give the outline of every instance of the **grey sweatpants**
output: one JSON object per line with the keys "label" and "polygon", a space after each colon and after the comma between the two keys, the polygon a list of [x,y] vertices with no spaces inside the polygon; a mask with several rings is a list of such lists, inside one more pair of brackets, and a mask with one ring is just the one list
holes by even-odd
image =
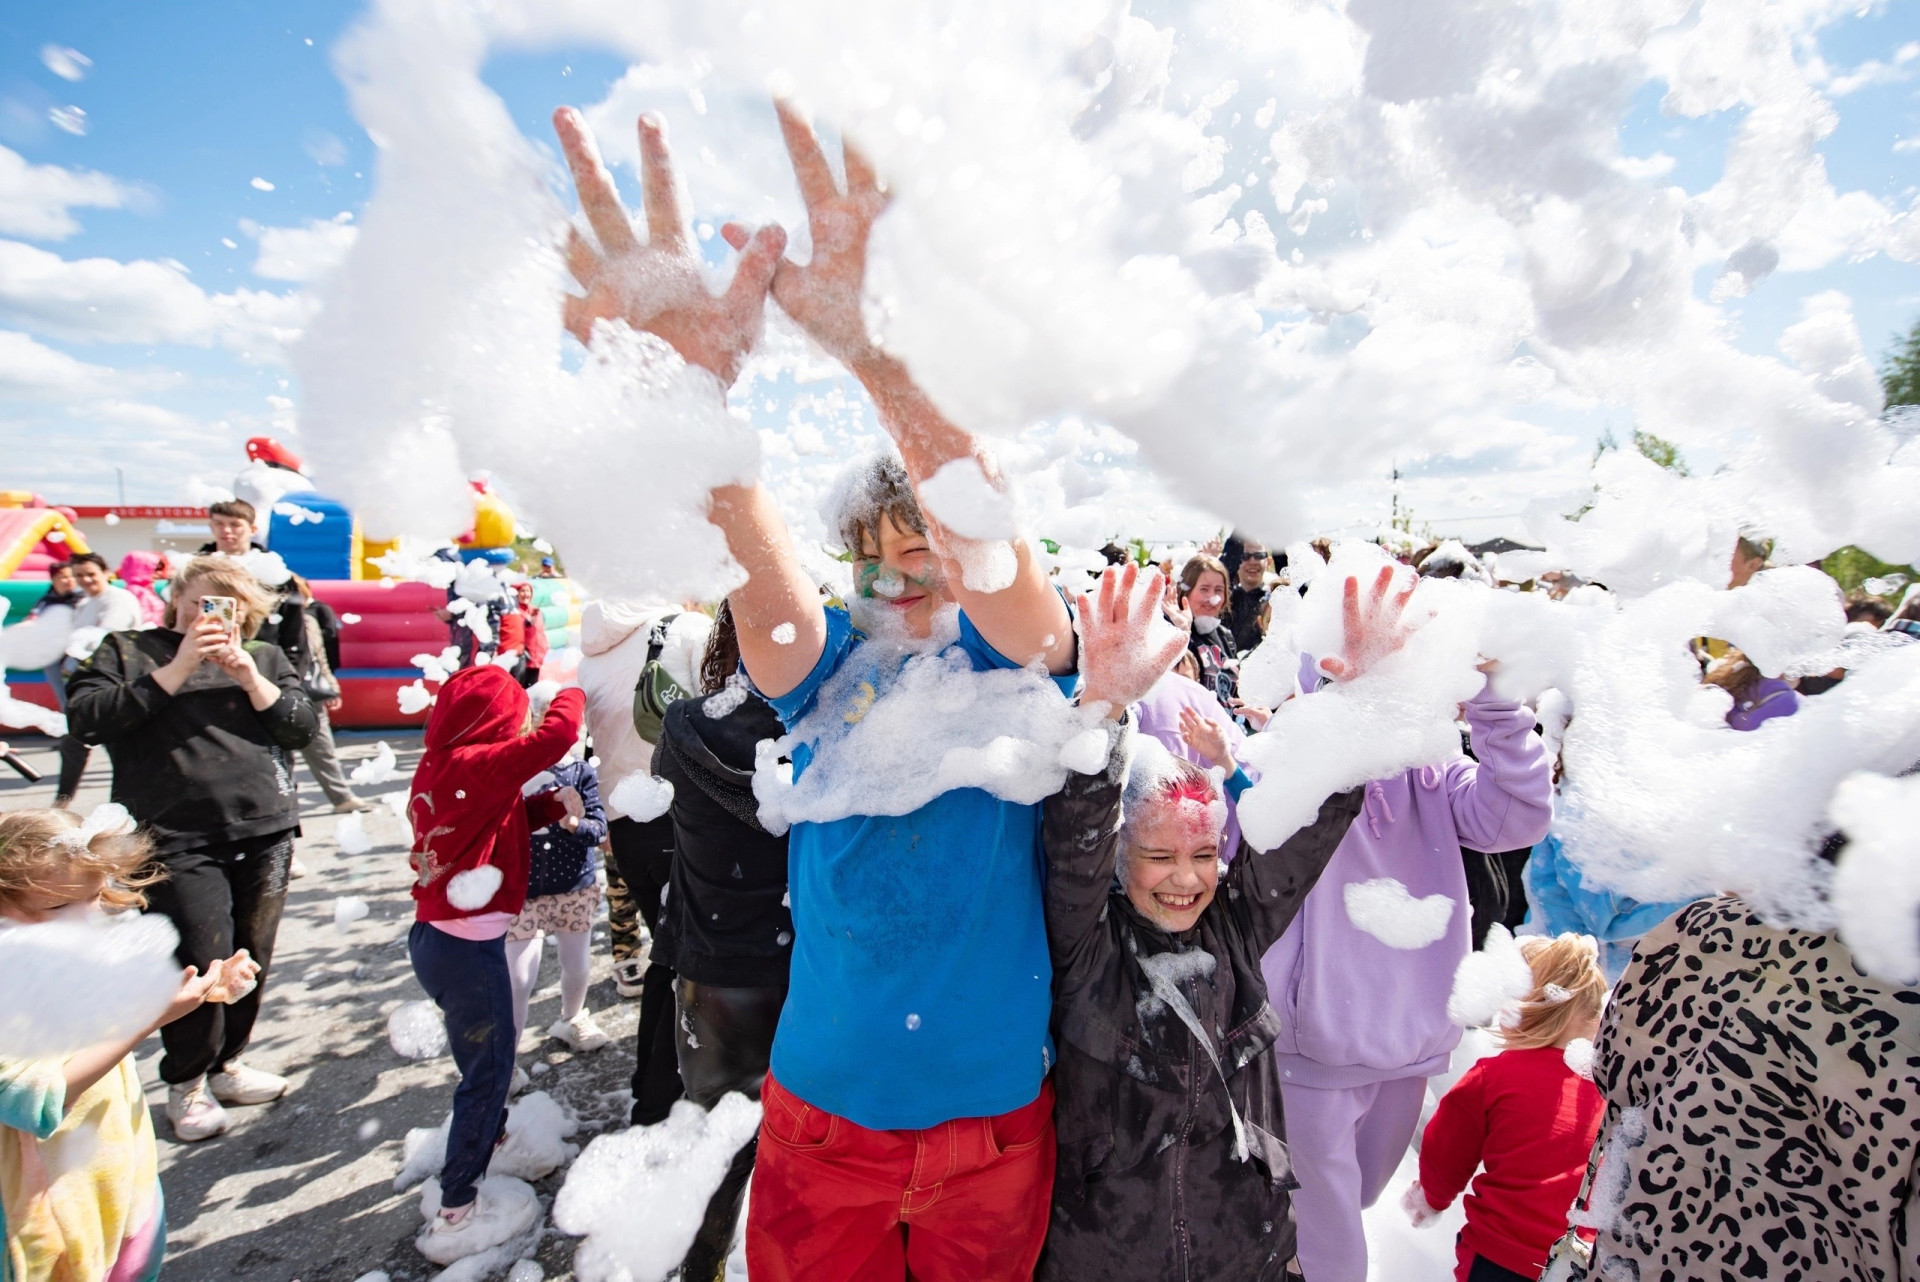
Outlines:
{"label": "grey sweatpants", "polygon": [[325,710],[316,705],[318,726],[309,743],[300,750],[310,771],[332,804],[336,805],[356,799],[338,761],[329,719]]}

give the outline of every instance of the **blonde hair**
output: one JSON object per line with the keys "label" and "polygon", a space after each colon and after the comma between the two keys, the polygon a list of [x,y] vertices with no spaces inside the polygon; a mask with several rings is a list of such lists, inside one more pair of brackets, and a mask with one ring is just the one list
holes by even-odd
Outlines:
{"label": "blonde hair", "polygon": [[170,590],[164,620],[165,626],[184,631],[184,627],[176,621],[177,604],[191,584],[202,581],[218,591],[209,594],[233,597],[236,602],[240,635],[246,639],[252,639],[278,601],[238,559],[221,555],[208,555],[193,558],[174,580]]}
{"label": "blonde hair", "polygon": [[1763,675],[1743,652],[1731,646],[1721,657],[1710,664],[1703,674],[1702,682],[1724,689],[1738,701],[1747,699]]}
{"label": "blonde hair", "polygon": [[1545,1048],[1560,1045],[1570,1029],[1597,1016],[1609,984],[1598,963],[1597,945],[1590,936],[1564,933],[1556,937],[1529,936],[1517,942],[1533,974],[1534,987],[1519,1004],[1519,1022],[1495,1030],[1500,1041],[1509,1049]]}
{"label": "blonde hair", "polygon": [[139,909],[147,904],[143,889],[167,876],[163,868],[152,860],[151,843],[142,832],[98,832],[84,843],[64,837],[84,826],[81,817],[65,809],[31,809],[0,814],[0,901],[18,902],[23,896],[79,876],[96,875],[104,880],[99,902],[111,910]]}

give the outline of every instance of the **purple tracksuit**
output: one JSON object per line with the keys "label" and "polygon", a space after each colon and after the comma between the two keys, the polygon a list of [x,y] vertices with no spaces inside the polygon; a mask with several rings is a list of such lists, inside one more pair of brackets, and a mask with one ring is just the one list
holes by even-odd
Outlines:
{"label": "purple tracksuit", "polygon": [[[1464,756],[1367,784],[1365,803],[1290,928],[1264,957],[1262,969],[1282,1028],[1274,1047],[1281,1074],[1288,1141],[1300,1187],[1294,1199],[1302,1271],[1313,1282],[1366,1282],[1367,1254],[1360,1214],[1378,1195],[1407,1149],[1417,1124],[1427,1077],[1443,1072],[1461,1033],[1446,1013],[1456,966],[1471,949],[1467,889],[1460,847],[1493,852],[1529,846],[1546,836],[1551,816],[1551,770],[1529,710],[1483,691],[1465,706],[1478,764]],[[1351,923],[1345,904],[1346,885],[1393,877],[1415,898],[1444,894],[1455,904],[1443,936],[1421,949],[1395,949]]]}

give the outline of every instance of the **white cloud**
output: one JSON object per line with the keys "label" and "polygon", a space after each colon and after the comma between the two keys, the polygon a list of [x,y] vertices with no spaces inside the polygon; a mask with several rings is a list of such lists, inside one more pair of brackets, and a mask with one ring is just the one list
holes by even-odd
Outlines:
{"label": "white cloud", "polygon": [[116,426],[170,434],[199,430],[197,421],[173,410],[134,399],[126,394],[144,389],[176,385],[184,380],[178,374],[160,371],[112,368],[85,362],[44,345],[24,333],[0,330],[0,399],[14,406],[43,405],[87,424],[86,439],[95,443],[101,426]]}
{"label": "white cloud", "polygon": [[98,172],[68,169],[55,165],[33,165],[11,149],[0,145],[0,233],[42,240],[62,240],[81,229],[71,212],[75,207],[122,208],[138,203],[144,195],[139,188]]}
{"label": "white cloud", "polygon": [[339,137],[326,130],[308,130],[303,142],[303,148],[311,160],[324,167],[333,167],[343,165],[349,157],[346,145]]}
{"label": "white cloud", "polygon": [[191,281],[179,264],[140,260],[125,262],[103,258],[71,260],[17,241],[0,240],[0,317],[53,337],[83,342],[177,343],[203,347],[218,344],[256,361],[278,360],[283,346],[295,338],[316,309],[318,301],[303,293],[281,295],[245,289],[211,296]]}
{"label": "white cloud", "polygon": [[41,60],[48,70],[63,79],[74,83],[81,80],[92,65],[92,60],[76,49],[49,43],[41,49]]}
{"label": "white cloud", "polygon": [[314,219],[299,227],[265,227],[246,219],[240,224],[244,231],[259,242],[259,253],[251,268],[254,274],[266,279],[308,283],[325,276],[343,259],[358,235],[358,229],[351,224],[352,213],[343,212],[330,219]]}
{"label": "white cloud", "polygon": [[1911,78],[1920,67],[1920,41],[1911,41],[1899,47],[1891,61],[1870,60],[1861,64],[1852,71],[1833,77],[1824,87],[1826,93],[1835,97],[1844,96],[1873,85],[1899,83]]}
{"label": "white cloud", "polygon": [[117,370],[84,362],[39,343],[25,333],[0,330],[0,397],[38,401],[66,401],[82,394],[94,394],[121,384],[121,375]]}

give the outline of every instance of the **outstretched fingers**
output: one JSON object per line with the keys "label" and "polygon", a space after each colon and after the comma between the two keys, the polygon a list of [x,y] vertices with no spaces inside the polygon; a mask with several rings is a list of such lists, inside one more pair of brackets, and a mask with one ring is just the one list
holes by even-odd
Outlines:
{"label": "outstretched fingers", "polygon": [[650,245],[678,252],[686,248],[686,217],[682,206],[663,119],[650,111],[640,117],[637,125],[642,166],[643,201]]}
{"label": "outstretched fingers", "polygon": [[781,129],[803,199],[811,213],[819,206],[835,198],[839,191],[827,159],[812,128],[791,105],[783,100],[775,100],[775,107]]}
{"label": "outstretched fingers", "polygon": [[1113,623],[1114,611],[1114,601],[1118,577],[1115,571],[1110,568],[1102,574],[1098,591],[1096,617],[1103,631]]}
{"label": "outstretched fingers", "polygon": [[[1161,609],[1165,594],[1165,580],[1157,568],[1148,576],[1145,589],[1132,599],[1132,607],[1136,622],[1144,631],[1150,624],[1155,613]],[[1135,568],[1129,565],[1129,573]]]}
{"label": "outstretched fingers", "polygon": [[755,324],[773,280],[786,244],[786,232],[777,224],[770,224],[753,233],[746,241],[732,280],[723,298],[723,304],[731,320],[740,328],[747,329]]}
{"label": "outstretched fingers", "polygon": [[863,153],[843,139],[843,160],[848,194],[855,196],[876,196],[880,194],[877,172]]}
{"label": "outstretched fingers", "polygon": [[570,223],[565,250],[566,262],[569,272],[582,288],[591,290],[603,272],[603,261],[598,253]]}
{"label": "outstretched fingers", "polygon": [[562,106],[554,111],[553,122],[571,172],[583,210],[605,253],[617,257],[631,252],[639,245],[609,172],[602,161],[592,135],[576,109]]}

